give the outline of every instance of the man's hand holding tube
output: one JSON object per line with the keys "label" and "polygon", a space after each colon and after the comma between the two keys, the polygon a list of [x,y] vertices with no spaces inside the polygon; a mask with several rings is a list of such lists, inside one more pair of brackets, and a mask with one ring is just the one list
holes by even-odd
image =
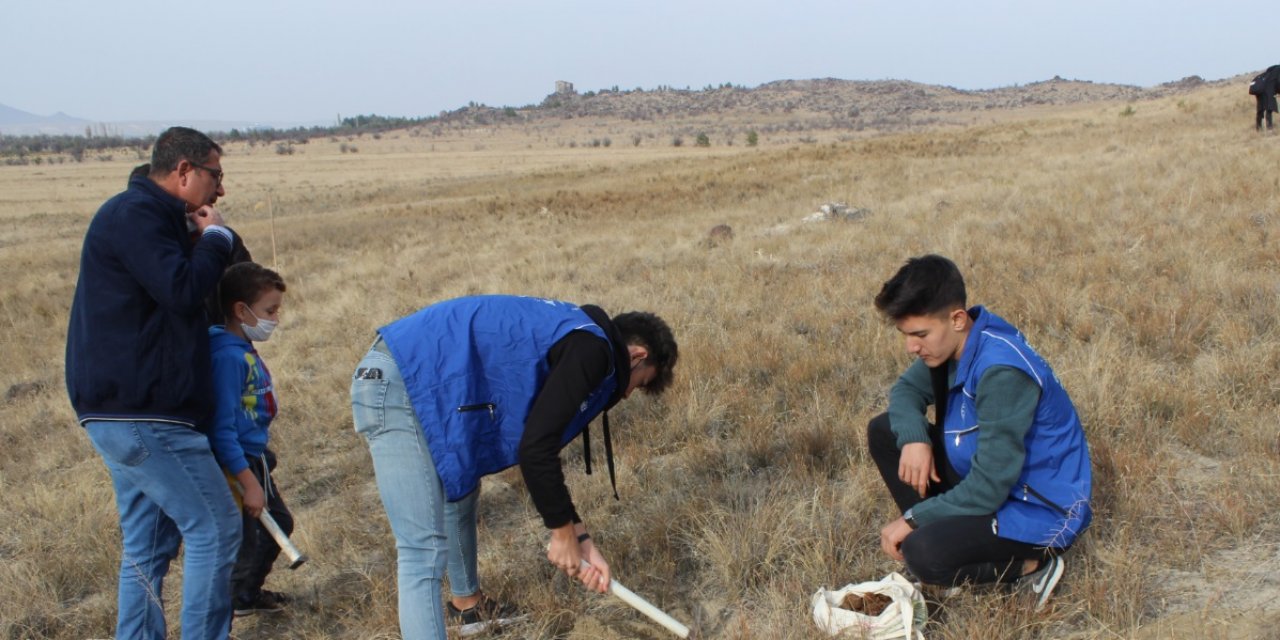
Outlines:
{"label": "man's hand holding tube", "polygon": [[[549,561],[568,576],[580,580],[587,589],[601,593],[606,593],[610,582],[610,572],[608,564],[593,543],[582,524],[568,523],[552,530],[547,555]],[[584,559],[587,564],[583,565]]]}

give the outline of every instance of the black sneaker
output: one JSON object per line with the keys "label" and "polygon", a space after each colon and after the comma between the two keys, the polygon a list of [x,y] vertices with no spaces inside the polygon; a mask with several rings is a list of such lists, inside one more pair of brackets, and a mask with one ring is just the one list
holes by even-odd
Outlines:
{"label": "black sneaker", "polygon": [[1038,568],[1033,572],[1019,578],[1016,584],[1017,590],[1028,594],[1035,599],[1034,610],[1038,611],[1042,609],[1059,582],[1064,572],[1065,566],[1061,556],[1052,556],[1043,560]]}
{"label": "black sneaker", "polygon": [[528,619],[528,614],[521,614],[514,605],[494,600],[483,594],[481,600],[474,606],[465,610],[459,610],[450,602],[446,603],[446,626],[451,630],[456,630],[459,635],[466,637],[518,623]]}
{"label": "black sneaker", "polygon": [[283,610],[289,599],[285,594],[266,590],[261,590],[254,596],[237,596],[234,601],[233,615],[237,617],[252,615],[259,612],[278,612]]}

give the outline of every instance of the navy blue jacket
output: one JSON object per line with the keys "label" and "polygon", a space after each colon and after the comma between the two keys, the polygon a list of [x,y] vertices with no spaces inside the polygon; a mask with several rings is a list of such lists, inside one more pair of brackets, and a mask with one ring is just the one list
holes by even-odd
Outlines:
{"label": "navy blue jacket", "polygon": [[210,350],[203,299],[215,289],[231,253],[230,243],[219,234],[208,233],[192,245],[186,226],[186,205],[182,200],[165,192],[147,176],[132,177],[126,190],[107,201],[92,219],[85,237],[68,330],[65,369],[67,390],[80,423],[91,420],[142,420],[167,421],[202,428],[212,409]]}

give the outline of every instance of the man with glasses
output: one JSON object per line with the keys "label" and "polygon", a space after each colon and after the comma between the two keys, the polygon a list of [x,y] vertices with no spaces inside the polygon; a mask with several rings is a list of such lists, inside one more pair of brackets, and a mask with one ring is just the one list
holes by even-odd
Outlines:
{"label": "man with glasses", "polygon": [[[252,256],[240,235],[230,228],[226,227],[232,236],[232,250],[227,267],[246,262],[253,262]],[[216,290],[205,299],[205,308],[210,326],[225,324],[225,318]],[[130,181],[135,177],[146,177],[150,175],[151,169],[151,163],[145,163],[135,167],[131,172],[129,177]],[[199,241],[202,235],[201,230],[196,226],[195,222],[189,219],[187,225],[191,241],[193,245]],[[208,204],[212,206],[219,195],[224,193],[220,188]],[[220,184],[225,175],[220,168],[218,175]]]}
{"label": "man with glasses", "polygon": [[[229,578],[240,540],[241,519],[225,479],[210,450],[203,428],[212,408],[210,352],[203,300],[214,290],[232,252],[232,236],[213,204],[222,194],[221,147],[199,131],[176,126],[164,132],[155,143],[148,175],[131,176],[127,190],[108,200],[92,219],[84,240],[78,281],[72,304],[66,350],[66,386],[79,421],[110,472],[120,518],[123,550],[119,580],[117,638],[162,640],[166,635],[162,595],[164,576],[185,541],[181,626],[183,639],[227,639],[231,620]],[[189,221],[201,234],[193,244],[188,232]]]}

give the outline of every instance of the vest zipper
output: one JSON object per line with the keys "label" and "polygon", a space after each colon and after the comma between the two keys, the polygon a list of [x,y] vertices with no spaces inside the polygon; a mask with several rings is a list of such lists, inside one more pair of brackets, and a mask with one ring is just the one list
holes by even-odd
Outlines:
{"label": "vest zipper", "polygon": [[945,431],[946,435],[954,434],[955,446],[960,446],[961,442],[961,436],[977,430],[979,427],[977,425],[963,429]]}
{"label": "vest zipper", "polygon": [[495,417],[496,404],[492,403],[481,403],[477,404],[462,405],[457,408],[458,413],[473,411],[484,410],[488,410],[491,420]]}
{"label": "vest zipper", "polygon": [[1062,514],[1062,516],[1070,518],[1070,513],[1029,486],[1029,484],[1023,483],[1023,501],[1026,502],[1029,493],[1040,501]]}

